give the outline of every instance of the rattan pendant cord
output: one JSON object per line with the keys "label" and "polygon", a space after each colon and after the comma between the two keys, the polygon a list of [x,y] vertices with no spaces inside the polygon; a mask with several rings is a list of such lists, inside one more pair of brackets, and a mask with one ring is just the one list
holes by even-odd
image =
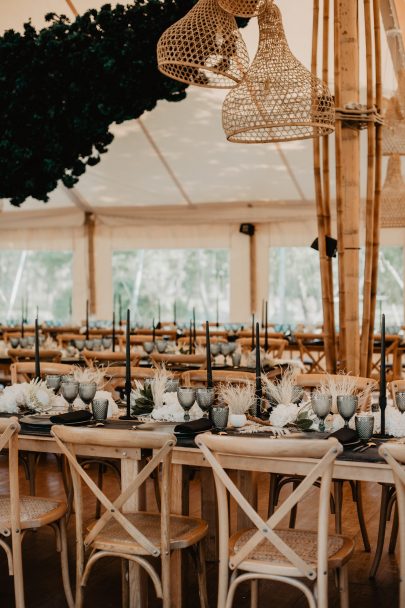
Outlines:
{"label": "rattan pendant cord", "polygon": [[242,82],[226,96],[223,107],[223,127],[229,141],[240,143],[258,143],[277,142],[306,139],[329,134],[334,130],[335,122],[334,102],[327,86],[309,72],[292,54],[286,40],[279,8],[273,3],[268,2],[265,9],[259,16],[259,44],[257,53],[253,62]]}
{"label": "rattan pendant cord", "polygon": [[157,57],[159,70],[166,75],[176,80],[198,86],[214,88],[232,88],[242,79],[248,68],[249,58],[246,46],[240,34],[234,17],[225,11],[218,5],[217,0],[200,0],[197,4],[181,19],[165,31],[159,40],[157,47]]}
{"label": "rattan pendant cord", "polygon": [[381,196],[381,227],[401,227],[405,226],[405,183],[401,171],[401,159],[399,155],[391,155],[388,161],[387,173]]}
{"label": "rattan pendant cord", "polygon": [[263,9],[265,8],[266,4],[266,0],[218,0],[219,5],[226,11],[236,16],[241,17],[249,17],[247,18],[258,16]]}

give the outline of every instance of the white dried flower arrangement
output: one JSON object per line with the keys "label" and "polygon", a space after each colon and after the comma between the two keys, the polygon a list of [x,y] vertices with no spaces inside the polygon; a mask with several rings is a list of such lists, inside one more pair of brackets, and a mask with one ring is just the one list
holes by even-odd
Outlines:
{"label": "white dried flower arrangement", "polygon": [[266,394],[270,397],[271,400],[277,404],[289,405],[296,402],[302,392],[302,388],[296,385],[296,377],[299,372],[298,368],[294,366],[295,367],[289,367],[282,376],[280,380],[273,381],[263,374],[262,379]]}
{"label": "white dried flower arrangement", "polygon": [[104,380],[106,368],[82,368],[76,365],[73,370],[73,374],[74,380],[80,383],[95,383],[100,390],[105,384]]}
{"label": "white dried flower arrangement", "polygon": [[154,408],[161,408],[164,404],[164,396],[166,389],[167,381],[173,378],[173,373],[167,370],[163,364],[162,366],[157,366],[156,370],[154,374],[153,381],[151,385],[152,395],[153,396]]}
{"label": "white dried flower arrangement", "polygon": [[337,396],[344,395],[351,395],[356,394],[358,397],[360,410],[367,410],[370,406],[372,386],[368,386],[363,390],[359,391],[357,388],[357,383],[358,377],[352,376],[350,374],[340,373],[335,376],[326,373],[324,381],[322,381],[317,389],[315,389],[314,394],[318,393],[323,394],[330,394],[332,397],[332,413],[337,413]]}
{"label": "white dried flower arrangement", "polygon": [[255,404],[255,387],[253,382],[248,382],[238,385],[230,383],[222,384],[219,389],[218,393],[220,401],[228,405],[231,414],[244,414]]}

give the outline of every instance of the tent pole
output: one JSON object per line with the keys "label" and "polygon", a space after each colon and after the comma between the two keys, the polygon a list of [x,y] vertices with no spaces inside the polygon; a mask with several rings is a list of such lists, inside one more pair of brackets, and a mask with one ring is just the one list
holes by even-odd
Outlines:
{"label": "tent pole", "polygon": [[87,242],[88,260],[88,289],[90,313],[94,315],[96,312],[96,285],[95,262],[95,217],[92,213],[86,212],[85,215],[85,225]]}

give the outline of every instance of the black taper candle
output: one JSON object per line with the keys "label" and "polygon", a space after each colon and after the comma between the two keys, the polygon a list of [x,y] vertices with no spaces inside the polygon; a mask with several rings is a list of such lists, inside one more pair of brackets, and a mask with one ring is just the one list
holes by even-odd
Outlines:
{"label": "black taper candle", "polygon": [[122,303],[121,296],[119,293],[118,300],[118,305],[119,311],[118,309],[119,319],[119,327],[123,326],[122,325]]}
{"label": "black taper candle", "polygon": [[261,327],[264,328],[265,311],[265,309],[264,311],[265,305],[264,300],[262,300],[262,306],[261,323]]}
{"label": "black taper candle", "polygon": [[216,303],[216,327],[219,327],[219,301],[217,296]]}
{"label": "black taper candle", "polygon": [[176,301],[175,299],[173,306],[173,320],[175,327],[177,324],[177,312]]}
{"label": "black taper candle", "polygon": [[196,322],[195,307],[193,307],[193,346],[195,350],[196,340]]}
{"label": "black taper candle", "polygon": [[115,310],[113,311],[112,322],[112,351],[115,352],[115,343],[116,339],[115,332]]}
{"label": "black taper candle", "polygon": [[252,338],[251,345],[251,349],[253,352],[255,345],[255,316],[253,312],[252,317],[252,333],[251,340]]}
{"label": "black taper candle", "polygon": [[155,320],[153,317],[152,324],[152,342],[155,343],[156,334],[155,325]]}
{"label": "black taper candle", "polygon": [[191,354],[193,353],[192,342],[193,337],[192,326],[192,322],[190,319],[189,337],[189,354]]}
{"label": "black taper candle", "polygon": [[24,338],[24,314],[22,311],[21,324],[21,338]]}
{"label": "black taper candle", "polygon": [[126,405],[126,415],[129,420],[131,417],[131,406],[130,402],[131,392],[131,360],[130,327],[130,311],[131,310],[127,309],[126,335],[126,378],[125,383]]}
{"label": "black taper candle", "polygon": [[259,416],[260,414],[262,395],[261,373],[260,350],[260,330],[259,323],[256,323],[256,361],[255,359],[256,367],[256,378],[255,401],[255,416]]}
{"label": "black taper candle", "polygon": [[39,341],[38,317],[37,316],[35,319],[35,337],[34,341],[35,353],[35,378],[39,381],[41,377],[40,364]]}
{"label": "black taper candle", "polygon": [[265,341],[264,345],[265,353],[267,353],[269,344],[268,343],[268,303],[266,299],[265,306],[265,314],[264,318],[265,326]]}
{"label": "black taper candle", "polygon": [[160,329],[161,327],[161,308],[160,299],[158,302],[158,321],[157,328]]}
{"label": "black taper candle", "polygon": [[90,301],[86,300],[86,340],[89,340],[89,302]]}
{"label": "black taper candle", "polygon": [[386,391],[386,361],[385,328],[385,314],[382,314],[381,319],[381,349],[380,372],[380,389],[379,402],[381,417],[381,435],[385,435],[385,412],[387,404]]}
{"label": "black taper candle", "polygon": [[212,368],[211,356],[210,339],[209,323],[210,322],[206,321],[206,347],[207,369],[207,385],[208,389],[213,387]]}

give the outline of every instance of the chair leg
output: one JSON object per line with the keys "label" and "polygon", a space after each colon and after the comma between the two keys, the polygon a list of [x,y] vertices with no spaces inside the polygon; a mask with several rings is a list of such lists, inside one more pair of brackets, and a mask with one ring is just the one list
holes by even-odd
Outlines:
{"label": "chair leg", "polygon": [[[291,509],[289,523],[289,528],[295,528],[296,521],[297,515],[297,504]],[[298,481],[293,481],[293,492],[298,487],[299,483]]]}
{"label": "chair leg", "polygon": [[[103,464],[99,463],[98,465],[97,478],[97,484],[98,488],[102,491],[103,485],[103,475],[104,473],[103,468]],[[99,500],[97,500],[96,503],[96,507],[95,518],[99,520],[101,513],[101,504]]]}
{"label": "chair leg", "polygon": [[395,552],[398,535],[399,520],[398,517],[398,508],[396,503],[394,512],[393,521],[390,539],[389,545],[389,549],[388,553],[390,554],[394,554]]}
{"label": "chair leg", "polygon": [[271,473],[270,476],[269,500],[268,513],[268,517],[270,517],[274,512],[276,507],[277,501],[276,503],[277,495],[277,488],[279,477],[276,473]]}
{"label": "chair leg", "polygon": [[22,564],[22,552],[21,543],[22,541],[21,532],[13,529],[12,532],[12,554],[14,578],[15,607],[16,608],[25,608],[24,593],[23,573]]}
{"label": "chair leg", "polygon": [[369,578],[374,578],[378,569],[382,554],[384,544],[386,527],[387,518],[390,495],[391,486],[384,484],[380,487],[382,487],[381,501],[380,511],[379,526],[377,542],[375,554],[372,566],[369,574]]}
{"label": "chair leg", "polygon": [[354,499],[356,503],[357,514],[365,552],[370,552],[371,550],[365,521],[364,517],[364,513],[362,499],[362,495],[361,482],[356,480],[355,484],[355,488]]}
{"label": "chair leg", "polygon": [[208,603],[207,589],[206,576],[206,567],[204,545],[203,540],[197,544],[193,546],[193,552],[195,560],[198,579],[198,586],[200,602],[200,608],[208,608],[209,604]]}
{"label": "chair leg", "polygon": [[345,565],[339,569],[339,586],[340,604],[340,608],[349,608],[349,595],[348,574],[348,570],[347,565]]}
{"label": "chair leg", "polygon": [[36,468],[37,454],[34,452],[28,452],[27,456],[29,476],[29,491],[31,496],[35,496],[36,492]]}
{"label": "chair leg", "polygon": [[125,559],[121,559],[121,570],[122,592],[122,608],[129,608],[129,583],[128,585],[129,572],[128,561]]}
{"label": "chair leg", "polygon": [[61,565],[63,585],[66,599],[68,604],[69,608],[74,608],[74,601],[71,588],[70,582],[68,560],[68,548],[67,544],[66,521],[64,517],[59,521],[59,526],[61,545]]}
{"label": "chair leg", "polygon": [[342,491],[343,487],[343,482],[340,480],[334,480],[334,490],[335,512],[335,530],[337,534],[342,534],[342,507],[343,495]]}
{"label": "chair leg", "polygon": [[251,581],[251,593],[250,608],[257,608],[258,604],[258,585],[259,581],[256,579]]}

